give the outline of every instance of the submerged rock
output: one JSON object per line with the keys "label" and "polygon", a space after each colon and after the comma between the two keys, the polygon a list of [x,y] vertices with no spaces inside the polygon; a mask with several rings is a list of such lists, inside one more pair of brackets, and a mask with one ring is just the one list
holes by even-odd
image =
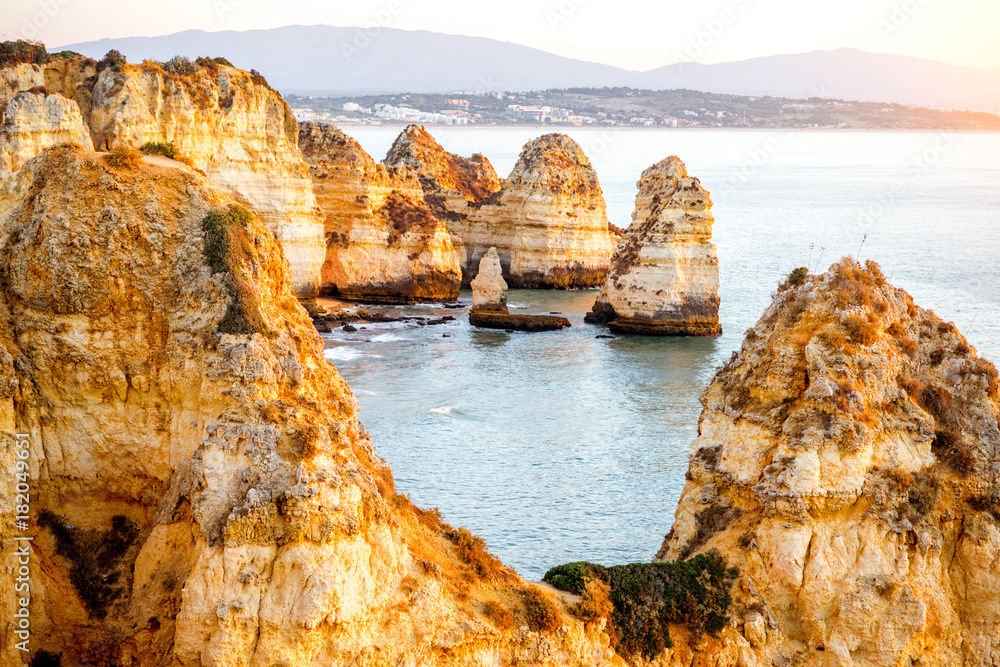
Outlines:
{"label": "submerged rock", "polygon": [[[847,258],[819,277],[797,269],[780,288],[775,300],[702,396],[703,410],[674,524],[656,559],[675,560],[715,548],[742,573],[734,589],[730,624],[713,643],[698,650],[713,665],[874,665],[987,665],[1000,655],[1000,482],[1000,402],[996,368],[978,355],[954,326],[915,304],[908,294],[889,285],[875,263],[861,266]],[[695,644],[693,637],[676,644],[674,656],[684,655]]]}
{"label": "submerged rock", "polygon": [[570,323],[566,318],[546,316],[510,315],[507,306],[507,285],[502,276],[500,261],[496,248],[490,248],[481,260],[478,274],[472,282],[473,295],[472,306],[469,315],[471,325],[486,328],[527,331],[549,331],[569,327]]}
{"label": "submerged rock", "polygon": [[408,167],[387,167],[374,161],[357,142],[332,125],[319,123],[303,123],[300,128],[299,146],[308,163],[318,202],[324,217],[327,250],[321,276],[321,293],[358,301],[380,303],[400,303],[456,300],[461,282],[460,248],[446,227],[424,203],[421,187],[414,171]]}
{"label": "submerged rock", "polygon": [[586,321],[597,323],[607,322],[611,330],[617,333],[668,336],[714,336],[723,333],[718,319],[719,299],[719,271],[716,250],[711,241],[713,221],[710,197],[697,178],[689,177],[685,165],[678,157],[670,157],[645,170],[637,184],[638,190],[632,224],[625,230],[611,261],[611,270]]}
{"label": "submerged rock", "polygon": [[[326,247],[308,169],[297,148],[298,125],[286,101],[259,76],[213,60],[201,59],[181,74],[168,72],[152,61],[99,68],[91,58],[52,58],[44,65],[20,65],[3,69],[0,105],[12,100],[18,92],[41,87],[75,101],[94,147],[106,151],[118,146],[140,147],[146,143],[172,143],[179,156],[204,173],[210,182],[239,202],[254,209],[279,240],[291,267],[294,289],[301,297],[315,296]],[[46,100],[44,112],[48,116],[57,100]],[[43,122],[37,112],[27,124]],[[37,151],[47,147],[46,142],[37,142]],[[87,150],[92,145],[80,141]]]}
{"label": "submerged rock", "polygon": [[604,198],[597,176],[580,146],[565,134],[549,134],[527,143],[507,181],[500,181],[486,159],[478,155],[468,161],[446,152],[422,127],[411,126],[399,137],[387,156],[386,165],[409,165],[419,172],[427,203],[461,241],[466,255],[463,264],[463,284],[470,285],[481,259],[491,246],[497,248],[506,282],[513,288],[573,288],[598,286],[605,280],[615,243],[609,228]]}
{"label": "submerged rock", "polygon": [[[292,278],[280,246],[260,218],[181,163],[148,157],[133,169],[112,168],[101,155],[59,146],[44,152],[2,182],[0,190],[0,378],[0,467],[11,472],[24,460],[31,489],[31,642],[65,664],[140,665],[515,665],[612,665],[607,635],[567,614],[553,594],[530,585],[490,555],[479,538],[443,524],[439,514],[417,509],[394,490],[392,475],[358,421],[358,405],[347,385],[324,356],[323,343],[292,291]],[[16,533],[12,485],[0,488],[0,541],[9,546]],[[14,623],[0,625],[0,664],[22,664]],[[16,568],[0,567],[0,587],[15,591]],[[15,618],[15,595],[0,598],[2,618]],[[26,433],[24,446],[15,446],[14,433]]]}

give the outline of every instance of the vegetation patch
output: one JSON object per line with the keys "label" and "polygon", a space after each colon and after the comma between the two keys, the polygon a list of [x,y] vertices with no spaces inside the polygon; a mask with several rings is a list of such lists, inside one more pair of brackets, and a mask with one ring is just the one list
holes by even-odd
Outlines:
{"label": "vegetation patch", "polygon": [[508,575],[508,570],[497,557],[490,553],[484,540],[462,527],[455,529],[448,528],[444,534],[457,548],[459,556],[480,578],[488,580],[495,579],[505,580]]}
{"label": "vegetation patch", "polygon": [[511,610],[495,601],[492,600],[485,603],[483,610],[483,614],[491,621],[498,630],[507,631],[513,628],[514,622],[514,616]]}
{"label": "vegetation patch", "polygon": [[808,267],[798,267],[790,272],[783,283],[779,287],[779,292],[790,288],[798,287],[804,284],[809,275]]}
{"label": "vegetation patch", "polygon": [[38,517],[38,523],[41,527],[49,529],[55,538],[57,552],[70,562],[70,579],[92,616],[103,619],[109,608],[129,587],[129,574],[136,552],[130,548],[136,543],[140,533],[139,527],[122,515],[114,516],[110,530],[70,527],[64,518],[48,510],[43,510]]}
{"label": "vegetation patch", "polygon": [[714,504],[696,514],[697,533],[685,547],[681,554],[681,558],[686,558],[692,553],[704,545],[717,533],[724,529],[743,514],[742,510],[729,506],[718,504]]}
{"label": "vegetation patch", "polygon": [[142,164],[142,154],[137,150],[128,146],[119,145],[113,148],[104,158],[105,162],[110,166],[116,169],[131,171],[136,169]]}
{"label": "vegetation patch", "polygon": [[183,56],[177,55],[160,65],[168,73],[180,76],[188,76],[196,74],[201,70],[198,64]]}
{"label": "vegetation patch", "polygon": [[110,67],[116,72],[121,70],[127,61],[125,56],[119,51],[115,49],[111,49],[97,63],[98,72]]}
{"label": "vegetation patch", "polygon": [[551,632],[562,625],[562,617],[556,605],[542,592],[536,588],[529,588],[524,590],[524,607],[530,629],[542,632]]}
{"label": "vegetation patch", "polygon": [[171,159],[176,159],[179,154],[172,142],[146,142],[139,149],[142,153],[162,155]]}
{"label": "vegetation patch", "polygon": [[218,327],[220,333],[244,335],[260,333],[272,339],[277,333],[265,326],[264,318],[253,296],[254,285],[248,272],[252,259],[253,240],[249,228],[254,216],[249,209],[238,204],[232,204],[224,211],[212,211],[203,218],[201,226],[205,237],[203,251],[206,262],[214,273],[227,273],[234,292],[234,303],[230,304]]}
{"label": "vegetation patch", "polygon": [[48,60],[49,56],[43,43],[37,41],[20,39],[0,42],[0,67],[14,66],[20,64],[45,64]]}
{"label": "vegetation patch", "polygon": [[627,659],[639,656],[652,659],[665,649],[673,645],[669,630],[669,623],[682,624],[698,637],[707,632],[714,637],[729,621],[727,612],[732,600],[729,592],[739,573],[735,568],[726,568],[722,557],[715,549],[685,561],[662,563],[639,563],[609,567],[583,562],[571,563],[553,568],[546,573],[544,580],[556,587],[573,592],[584,582],[584,595],[591,589],[589,585],[592,580],[599,580],[608,586],[613,611],[608,628],[617,652]]}

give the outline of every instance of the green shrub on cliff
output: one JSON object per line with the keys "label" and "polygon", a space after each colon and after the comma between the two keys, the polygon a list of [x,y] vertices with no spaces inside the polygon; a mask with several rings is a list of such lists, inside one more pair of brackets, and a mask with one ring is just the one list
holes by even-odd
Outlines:
{"label": "green shrub on cliff", "polygon": [[149,154],[157,154],[162,155],[171,159],[176,159],[179,154],[172,142],[145,142],[140,148],[141,152]]}
{"label": "green shrub on cliff", "polygon": [[46,64],[49,56],[43,43],[29,40],[12,40],[0,43],[0,67],[22,64]]}
{"label": "green shrub on cliff", "polygon": [[126,63],[126,58],[119,50],[113,49],[108,51],[102,59],[98,61],[97,66],[98,72],[110,66],[115,71],[120,71]]}
{"label": "green shrub on cliff", "polygon": [[588,581],[595,579],[608,584],[614,612],[609,620],[608,629],[617,650],[623,657],[642,656],[651,659],[673,644],[669,631],[669,623],[682,624],[697,636],[707,633],[714,636],[729,622],[727,612],[732,600],[729,591],[738,574],[736,568],[726,568],[721,555],[713,550],[684,561],[661,563],[639,563],[608,567],[585,562],[575,562],[551,568],[543,579],[557,588],[578,594],[584,592]]}
{"label": "green shrub on cliff", "polygon": [[265,326],[264,319],[259,307],[252,295],[253,283],[248,274],[248,268],[253,262],[252,254],[253,240],[250,235],[250,226],[254,214],[248,209],[238,204],[232,204],[224,211],[212,211],[203,218],[201,226],[205,236],[203,250],[205,261],[214,273],[227,273],[229,283],[234,292],[234,301],[228,307],[217,328],[219,333],[242,335],[263,334],[271,339],[278,334]]}

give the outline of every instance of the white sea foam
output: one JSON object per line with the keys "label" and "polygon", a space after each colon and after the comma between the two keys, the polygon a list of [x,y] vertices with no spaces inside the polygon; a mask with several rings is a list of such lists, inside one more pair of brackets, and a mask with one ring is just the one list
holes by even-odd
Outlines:
{"label": "white sea foam", "polygon": [[397,341],[404,340],[404,337],[389,333],[384,333],[372,337],[370,342],[393,342]]}
{"label": "white sea foam", "polygon": [[441,407],[432,408],[430,411],[437,414],[449,414],[456,409],[452,406],[443,406]]}
{"label": "white sea foam", "polygon": [[355,347],[349,346],[340,346],[325,350],[325,356],[332,361],[352,361],[363,357],[376,358],[380,358],[381,355],[365,353]]}

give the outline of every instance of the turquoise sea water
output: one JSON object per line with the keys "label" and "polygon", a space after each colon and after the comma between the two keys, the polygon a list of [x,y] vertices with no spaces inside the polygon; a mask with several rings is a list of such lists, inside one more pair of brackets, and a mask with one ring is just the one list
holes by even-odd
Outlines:
{"label": "turquoise sea water", "polygon": [[[822,270],[847,253],[877,260],[893,283],[908,290],[919,304],[956,323],[983,356],[1000,363],[1000,134],[938,133],[569,130],[592,160],[604,188],[610,220],[621,227],[628,223],[641,170],[668,155],[678,154],[712,194],[720,264],[723,336],[713,339],[594,338],[608,331],[582,322],[597,293],[512,290],[508,301],[532,313],[562,312],[574,326],[558,333],[514,334],[474,330],[461,313],[430,306],[377,308],[390,314],[459,314],[457,322],[439,326],[372,325],[353,334],[327,334],[328,355],[359,397],[362,421],[372,435],[379,454],[392,465],[399,491],[409,493],[419,506],[438,506],[452,525],[464,525],[485,538],[492,551],[527,578],[538,579],[548,567],[575,559],[611,564],[651,559],[671,525],[700,411],[699,394],[769,303],[775,286],[792,268],[808,264]],[[482,151],[503,176],[512,168],[523,143],[545,129],[430,129],[446,149],[465,155]],[[376,159],[381,159],[401,128],[347,128]]]}

